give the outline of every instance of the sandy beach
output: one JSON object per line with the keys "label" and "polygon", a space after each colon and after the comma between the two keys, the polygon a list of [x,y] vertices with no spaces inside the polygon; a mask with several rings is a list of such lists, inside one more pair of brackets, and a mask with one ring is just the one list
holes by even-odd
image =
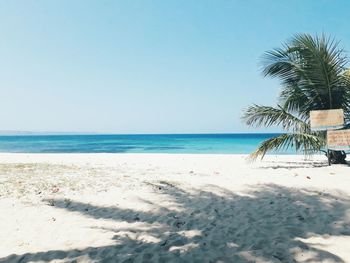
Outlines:
{"label": "sandy beach", "polygon": [[262,162],[248,163],[245,155],[138,154],[5,154],[0,154],[0,262],[207,262],[350,262],[350,178],[349,167],[344,164],[328,167],[325,156],[316,156],[306,160],[301,156],[269,156]]}

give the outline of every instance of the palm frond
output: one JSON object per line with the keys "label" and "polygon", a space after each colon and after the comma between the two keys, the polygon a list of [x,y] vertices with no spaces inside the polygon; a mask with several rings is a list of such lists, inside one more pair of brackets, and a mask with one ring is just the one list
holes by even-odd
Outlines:
{"label": "palm frond", "polygon": [[305,79],[299,82],[300,87],[309,93],[311,97],[318,100],[320,109],[338,108],[338,104],[342,102],[341,97],[336,100],[333,97],[335,91],[340,88],[341,78],[341,72],[345,71],[346,59],[342,49],[338,48],[339,43],[323,35],[319,37],[318,36],[314,37],[304,34],[294,36],[290,44],[290,45],[294,47],[293,51],[298,53]]}
{"label": "palm frond", "polygon": [[298,114],[303,121],[307,121],[309,118],[309,114],[310,108],[312,108],[314,102],[308,98],[308,97],[298,85],[294,84],[292,85],[288,85],[284,87],[280,93],[279,97],[279,101],[281,104],[282,108],[289,112]]}
{"label": "palm frond", "polygon": [[281,80],[283,87],[294,87],[298,85],[299,93],[313,102],[303,109],[303,111],[309,111],[313,109],[319,109],[342,108],[349,106],[348,98],[346,90],[349,85],[344,85],[344,79],[342,76],[346,68],[347,59],[343,51],[339,46],[339,42],[335,42],[333,39],[323,36],[325,35],[313,37],[307,34],[295,35],[282,49],[277,49],[267,52],[263,58],[263,74],[266,76],[276,77]]}
{"label": "palm frond", "polygon": [[278,136],[268,139],[261,143],[258,147],[254,152],[250,154],[249,158],[252,160],[256,160],[259,156],[262,160],[266,154],[266,153],[274,151],[286,150],[290,148],[294,148],[298,152],[302,152],[306,155],[314,153],[320,151],[325,144],[325,140],[321,137],[313,134],[303,133],[290,133],[288,134],[282,134]]}
{"label": "palm frond", "polygon": [[248,126],[253,126],[258,127],[265,126],[263,127],[277,126],[281,125],[283,129],[287,131],[293,131],[306,132],[310,131],[309,125],[302,120],[288,112],[284,109],[278,105],[278,108],[267,106],[258,105],[254,104],[245,110],[242,118]]}

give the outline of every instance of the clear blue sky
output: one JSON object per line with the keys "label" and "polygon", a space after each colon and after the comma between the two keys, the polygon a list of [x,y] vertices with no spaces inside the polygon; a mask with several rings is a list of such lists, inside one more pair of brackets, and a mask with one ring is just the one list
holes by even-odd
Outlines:
{"label": "clear blue sky", "polygon": [[218,132],[252,132],[240,120],[242,109],[253,103],[274,104],[278,89],[278,81],[262,78],[259,68],[259,59],[264,51],[277,47],[295,33],[328,33],[340,40],[346,50],[350,50],[350,1],[295,0],[291,1],[272,0],[240,1],[219,0],[201,1],[193,0],[125,1],[0,1],[0,130],[55,131],[122,133],[195,133]]}

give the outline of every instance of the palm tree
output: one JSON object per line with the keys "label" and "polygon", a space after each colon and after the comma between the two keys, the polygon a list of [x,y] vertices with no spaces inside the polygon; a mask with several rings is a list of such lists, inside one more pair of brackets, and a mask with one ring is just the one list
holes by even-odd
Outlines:
{"label": "palm tree", "polygon": [[[321,110],[343,108],[345,115],[345,120],[350,121],[350,75],[346,68],[348,60],[344,53],[343,49],[339,48],[339,43],[324,35],[314,37],[308,34],[297,34],[281,48],[266,52],[262,60],[264,76],[274,77],[280,80],[282,88],[278,98],[277,106],[273,107],[254,104],[245,110],[242,118],[249,126],[280,126],[287,132],[262,142],[259,146],[250,156],[255,160],[259,155],[262,159],[268,151],[282,150],[291,147],[306,154],[312,154],[324,150],[326,142],[325,137],[325,132],[311,132],[309,121],[309,111],[314,110]],[[337,161],[345,160],[344,154],[333,151],[330,156],[339,157]]]}

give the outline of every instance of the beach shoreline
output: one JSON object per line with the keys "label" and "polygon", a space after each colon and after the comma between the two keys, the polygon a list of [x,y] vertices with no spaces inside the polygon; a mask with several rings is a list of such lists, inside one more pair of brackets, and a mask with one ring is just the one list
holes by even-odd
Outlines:
{"label": "beach shoreline", "polygon": [[69,262],[75,260],[79,262],[98,262],[105,260],[122,262],[196,262],[350,262],[350,185],[349,166],[345,165],[328,166],[326,156],[318,155],[306,159],[300,155],[269,155],[261,162],[247,163],[247,155],[233,154],[160,154],[153,153],[63,154],[52,153],[48,154],[0,153],[0,202],[2,230],[0,234],[0,262],[23,262],[40,261]]}

